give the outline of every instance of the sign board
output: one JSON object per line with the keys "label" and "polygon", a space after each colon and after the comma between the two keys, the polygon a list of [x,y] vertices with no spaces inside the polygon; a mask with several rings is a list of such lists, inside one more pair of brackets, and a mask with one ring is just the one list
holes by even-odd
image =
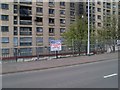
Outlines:
{"label": "sign board", "polygon": [[50,47],[51,51],[60,51],[61,49],[61,40],[51,40],[50,43]]}

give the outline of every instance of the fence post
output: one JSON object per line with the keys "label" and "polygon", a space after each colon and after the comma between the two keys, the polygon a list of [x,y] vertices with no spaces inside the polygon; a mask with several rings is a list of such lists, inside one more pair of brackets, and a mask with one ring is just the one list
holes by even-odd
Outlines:
{"label": "fence post", "polygon": [[56,57],[57,59],[58,57],[58,51],[57,50],[55,51]]}
{"label": "fence post", "polygon": [[73,57],[74,55],[74,39],[72,39],[72,47]]}

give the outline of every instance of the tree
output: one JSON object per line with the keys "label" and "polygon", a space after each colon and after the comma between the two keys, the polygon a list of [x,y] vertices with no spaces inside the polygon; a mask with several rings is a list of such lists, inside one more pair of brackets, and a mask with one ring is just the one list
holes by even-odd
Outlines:
{"label": "tree", "polygon": [[[82,18],[78,17],[75,22],[71,24],[68,30],[63,34],[63,38],[65,39],[66,45],[71,46],[73,46],[78,49],[79,54],[80,56],[80,52],[81,46],[83,43],[85,44],[87,40],[87,18],[86,17]],[[85,42],[82,41],[84,40]]]}
{"label": "tree", "polygon": [[[97,37],[98,41],[109,42],[106,44],[110,47],[111,51],[113,48],[113,53],[115,50],[116,41],[117,39],[119,34],[118,33],[118,21],[117,17],[113,16],[109,16],[111,17],[106,18],[103,23],[103,28],[101,30],[97,30]],[[112,48],[111,47],[112,45]]]}

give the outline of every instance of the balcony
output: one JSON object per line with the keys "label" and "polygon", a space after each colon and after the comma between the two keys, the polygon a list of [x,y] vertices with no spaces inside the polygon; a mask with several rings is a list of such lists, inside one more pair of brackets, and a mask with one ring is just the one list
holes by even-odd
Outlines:
{"label": "balcony", "polygon": [[62,18],[65,18],[65,14],[60,14],[61,19]]}
{"label": "balcony", "polygon": [[44,24],[41,22],[36,22],[36,25],[41,26]]}
{"label": "balcony", "polygon": [[32,25],[32,21],[30,20],[20,20],[20,25]]}
{"label": "balcony", "polygon": [[55,23],[49,23],[49,26],[55,26]]}
{"label": "balcony", "polygon": [[20,42],[20,46],[32,46],[32,42]]}
{"label": "balcony", "polygon": [[49,36],[55,36],[55,33],[49,33]]}
{"label": "balcony", "polygon": [[108,6],[107,4],[106,8],[111,9],[111,6]]}
{"label": "balcony", "polygon": [[55,19],[53,18],[49,18],[49,22],[48,22],[50,26],[54,26],[55,24]]}
{"label": "balcony", "polygon": [[28,9],[20,9],[20,16],[28,16],[32,14],[32,11]]}
{"label": "balcony", "polygon": [[49,7],[55,7],[55,3],[53,2],[49,2]]}
{"label": "balcony", "polygon": [[38,46],[43,46],[43,45],[42,41],[40,44],[40,42],[35,44]]}
{"label": "balcony", "polygon": [[49,14],[49,17],[54,17],[56,15],[54,14]]}
{"label": "balcony", "polygon": [[65,9],[65,6],[60,6],[60,8]]}
{"label": "balcony", "polygon": [[37,32],[36,31],[36,35],[39,36],[43,36],[43,33]]}
{"label": "balcony", "polygon": [[40,12],[36,12],[36,15],[43,16],[43,13]]}
{"label": "balcony", "polygon": [[36,5],[43,6],[43,2],[36,2]]}
{"label": "balcony", "polygon": [[111,15],[111,13],[106,13],[107,15]]}
{"label": "balcony", "polygon": [[32,4],[32,1],[31,0],[29,1],[24,0],[20,0],[20,3],[23,4]]}
{"label": "balcony", "polygon": [[61,28],[62,27],[65,27],[66,26],[65,23],[60,23]]}
{"label": "balcony", "polygon": [[73,19],[75,19],[75,15],[71,15],[69,16]]}

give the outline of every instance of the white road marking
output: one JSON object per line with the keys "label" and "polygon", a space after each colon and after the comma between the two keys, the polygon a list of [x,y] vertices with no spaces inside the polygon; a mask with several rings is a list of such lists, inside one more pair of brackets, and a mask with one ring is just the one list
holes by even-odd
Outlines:
{"label": "white road marking", "polygon": [[107,78],[112,77],[117,75],[117,73],[115,73],[113,74],[104,76],[104,78]]}

